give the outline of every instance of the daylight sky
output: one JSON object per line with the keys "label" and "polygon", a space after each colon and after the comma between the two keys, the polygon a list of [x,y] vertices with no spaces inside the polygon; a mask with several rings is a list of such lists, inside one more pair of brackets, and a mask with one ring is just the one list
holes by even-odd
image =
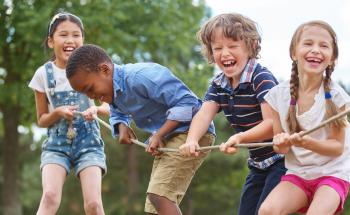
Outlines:
{"label": "daylight sky", "polygon": [[212,9],[213,15],[229,12],[237,12],[249,17],[259,24],[262,41],[262,50],[260,53],[261,57],[260,61],[262,65],[270,69],[278,79],[288,80],[290,75],[291,62],[289,55],[289,44],[293,33],[300,24],[307,21],[318,19],[328,22],[334,29],[337,34],[340,53],[336,67],[332,76],[332,80],[341,81],[348,86],[350,85],[350,0],[258,0],[206,0],[207,5]]}

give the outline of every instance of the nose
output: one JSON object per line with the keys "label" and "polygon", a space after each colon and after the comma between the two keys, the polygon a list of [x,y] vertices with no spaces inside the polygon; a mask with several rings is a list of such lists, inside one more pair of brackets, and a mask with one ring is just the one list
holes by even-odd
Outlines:
{"label": "nose", "polygon": [[67,44],[72,43],[73,43],[74,40],[72,36],[68,36],[65,41],[65,43],[69,43]]}
{"label": "nose", "polygon": [[222,49],[222,55],[225,56],[229,55],[230,54],[229,49],[230,48],[224,47]]}
{"label": "nose", "polygon": [[320,53],[320,50],[318,46],[316,45],[315,44],[312,48],[311,53],[316,54]]}

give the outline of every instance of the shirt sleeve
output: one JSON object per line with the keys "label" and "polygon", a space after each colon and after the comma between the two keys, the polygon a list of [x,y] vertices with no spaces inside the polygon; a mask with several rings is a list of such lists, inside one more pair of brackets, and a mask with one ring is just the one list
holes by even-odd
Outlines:
{"label": "shirt sleeve", "polygon": [[141,96],[145,97],[168,107],[167,113],[167,119],[182,122],[187,122],[191,121],[194,114],[198,109],[200,104],[200,100],[195,95],[184,83],[172,74],[169,69],[160,65],[156,64],[152,64],[146,69],[139,72],[135,75],[134,80],[135,85],[133,91]]}
{"label": "shirt sleeve", "polygon": [[260,103],[265,102],[264,97],[269,90],[278,84],[277,81],[270,71],[269,71],[265,69],[265,70],[260,71],[257,75],[254,76],[252,81],[253,83],[253,87],[255,91],[256,95],[256,97]]}
{"label": "shirt sleeve", "polygon": [[274,87],[276,88],[273,88],[266,93],[265,94],[264,99],[271,107],[272,108],[276,111],[278,112],[278,101],[277,103],[278,98],[277,89],[279,87]]}
{"label": "shirt sleeve", "polygon": [[112,128],[112,136],[115,137],[119,135],[119,130],[115,128],[114,124],[115,125],[121,123],[123,123],[129,127],[130,127],[131,119],[129,116],[119,111],[114,107],[111,104],[110,106],[110,116],[109,121]]}
{"label": "shirt sleeve", "polygon": [[[218,89],[214,86],[213,87],[213,82],[212,82],[209,87],[204,97],[204,102],[208,101],[209,102],[214,102],[218,104],[220,104],[218,93]],[[218,111],[219,113],[222,110],[221,105]]]}
{"label": "shirt sleeve", "polygon": [[342,108],[345,105],[346,108],[350,108],[350,97],[341,86],[336,83],[332,82],[332,88],[331,90],[332,100],[334,103],[338,108]]}
{"label": "shirt sleeve", "polygon": [[35,73],[28,86],[29,87],[34,90],[44,93],[45,93],[45,82],[46,80],[45,75],[45,70],[43,66],[41,66],[41,67],[37,69]]}

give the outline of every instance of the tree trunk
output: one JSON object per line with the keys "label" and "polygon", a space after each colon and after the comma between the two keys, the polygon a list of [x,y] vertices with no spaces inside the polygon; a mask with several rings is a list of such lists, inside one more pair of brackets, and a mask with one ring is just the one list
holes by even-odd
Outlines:
{"label": "tree trunk", "polygon": [[19,122],[19,112],[16,108],[10,107],[4,107],[3,110],[4,134],[3,157],[3,175],[4,179],[3,188],[3,210],[4,214],[9,215],[22,215],[22,211],[19,194],[20,181],[19,172],[20,168],[19,163],[19,135],[17,129]]}

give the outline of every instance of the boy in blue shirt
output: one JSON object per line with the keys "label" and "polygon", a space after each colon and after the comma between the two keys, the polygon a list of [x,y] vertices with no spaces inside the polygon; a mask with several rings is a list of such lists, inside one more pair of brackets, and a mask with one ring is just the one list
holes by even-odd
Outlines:
{"label": "boy in blue shirt", "polygon": [[[148,141],[147,151],[155,156],[151,177],[147,193],[145,212],[153,214],[182,214],[178,206],[186,191],[195,172],[201,164],[208,152],[202,154],[198,157],[184,157],[177,153],[158,153],[157,148],[163,145],[170,148],[177,148],[185,142],[190,123],[193,117],[200,108],[202,102],[177,78],[165,67],[154,63],[141,63],[121,65],[113,64],[110,58],[103,49],[94,45],[84,45],[73,52],[68,61],[66,72],[71,85],[75,90],[87,94],[88,97],[109,103],[111,110],[110,123],[113,128],[113,136],[119,135],[119,143],[131,144],[131,139],[136,138],[130,126],[131,119],[140,128],[152,134]],[[199,141],[200,146],[212,145],[214,141],[214,128],[211,122],[206,133]]]}
{"label": "boy in blue shirt", "polygon": [[[218,112],[223,111],[227,119],[236,132],[225,143],[220,146],[220,150],[227,153],[234,153],[238,150],[233,145],[243,143],[271,141],[273,134],[272,112],[270,106],[264,101],[264,95],[277,84],[277,80],[269,70],[258,63],[257,59],[260,49],[261,38],[257,30],[256,23],[248,18],[236,13],[220,14],[210,19],[201,29],[198,34],[202,47],[203,53],[209,62],[217,65],[222,72],[216,76],[211,83],[205,96],[205,102],[192,122],[186,143],[179,148],[183,155],[197,155],[198,141],[205,133],[214,117]],[[268,194],[278,183],[285,172],[283,156],[275,153],[272,147],[258,147],[249,149],[248,167],[250,171],[242,191],[238,215],[256,215],[261,204]]]}

